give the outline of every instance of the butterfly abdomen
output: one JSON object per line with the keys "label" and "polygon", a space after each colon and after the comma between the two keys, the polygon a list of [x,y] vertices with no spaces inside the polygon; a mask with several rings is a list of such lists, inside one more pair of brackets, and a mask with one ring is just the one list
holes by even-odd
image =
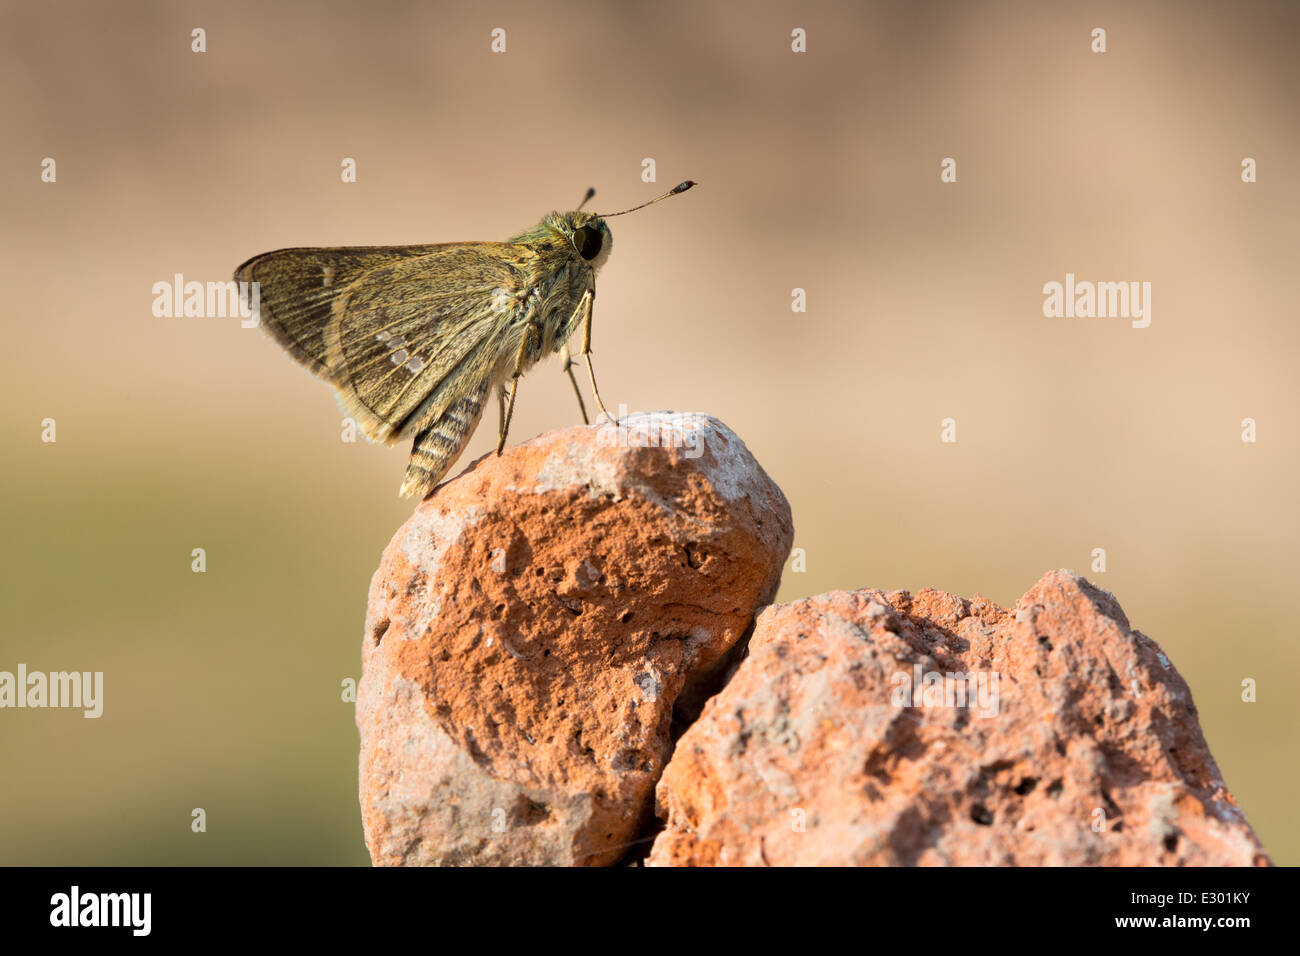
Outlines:
{"label": "butterfly abdomen", "polygon": [[458,458],[472,435],[482,415],[491,383],[483,378],[472,392],[452,403],[440,417],[416,435],[401,492],[403,496],[428,495]]}

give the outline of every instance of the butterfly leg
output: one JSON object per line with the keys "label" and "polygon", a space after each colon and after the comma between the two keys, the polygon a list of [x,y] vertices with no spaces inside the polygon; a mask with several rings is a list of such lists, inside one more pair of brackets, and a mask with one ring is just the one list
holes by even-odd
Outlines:
{"label": "butterfly leg", "polygon": [[512,416],[519,375],[512,376],[499,433],[499,439],[496,451],[498,456],[502,453],[507,437],[510,421]]}
{"label": "butterfly leg", "polygon": [[581,392],[572,368],[572,360],[567,342],[561,348],[562,364],[562,369],[568,376],[574,389],[579,405],[584,425],[590,424]]}
{"label": "butterfly leg", "polygon": [[599,409],[611,423],[617,425],[618,421],[606,408],[599,393],[595,378],[591,357],[591,340],[592,310],[594,299],[594,289],[589,288],[585,293],[578,307],[584,310],[583,323],[583,343],[581,353],[585,360],[588,370],[594,395]]}
{"label": "butterfly leg", "polygon": [[540,330],[534,319],[530,319],[525,331],[512,375],[508,395],[506,399],[497,448],[497,455],[502,454],[512,416],[519,378],[523,375],[525,359],[534,348],[538,347],[540,342]]}
{"label": "butterfly leg", "polygon": [[506,407],[507,395],[504,383],[497,385],[497,390],[499,417],[499,442],[504,443],[504,438],[506,431]]}

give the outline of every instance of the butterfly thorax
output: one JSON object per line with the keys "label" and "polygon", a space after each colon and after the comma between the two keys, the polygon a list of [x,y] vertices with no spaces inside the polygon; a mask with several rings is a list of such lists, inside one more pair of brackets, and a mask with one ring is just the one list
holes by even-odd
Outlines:
{"label": "butterfly thorax", "polygon": [[612,245],[612,234],[603,220],[592,214],[578,211],[567,213],[551,212],[531,229],[511,238],[510,242],[526,246],[533,255],[521,295],[512,304],[511,322],[522,336],[524,326],[535,323],[541,336],[527,350],[528,364],[533,364],[546,354],[557,352],[574,333],[583,318],[578,308],[584,294],[594,287],[595,274],[607,259]]}

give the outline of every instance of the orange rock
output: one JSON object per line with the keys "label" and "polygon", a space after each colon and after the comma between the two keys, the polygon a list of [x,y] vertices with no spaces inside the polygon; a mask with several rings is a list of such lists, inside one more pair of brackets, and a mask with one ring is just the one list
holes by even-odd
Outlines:
{"label": "orange rock", "polygon": [[1250,865],[1270,862],[1226,786],[1204,740],[1187,685],[1154,641],[1131,628],[1116,599],[1070,571],[1046,574],[1009,613],[981,597],[969,601],[941,592],[834,592],[762,610],[744,663],[678,743],[657,790],[659,815],[667,820],[648,861],[653,865],[990,865]]}
{"label": "orange rock", "polygon": [[371,583],[357,711],[361,739],[360,796],[367,845],[375,864],[610,864],[629,852],[650,821],[654,786],[670,753],[670,722],[713,690],[761,606],[773,598],[793,534],[789,505],[735,434],[713,418],[632,415],[621,430],[607,424],[554,432],[478,461],[423,502],[393,538]]}

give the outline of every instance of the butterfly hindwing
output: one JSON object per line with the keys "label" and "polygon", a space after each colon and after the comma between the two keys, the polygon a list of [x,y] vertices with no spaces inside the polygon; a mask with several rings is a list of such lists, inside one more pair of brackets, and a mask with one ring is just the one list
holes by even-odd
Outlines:
{"label": "butterfly hindwing", "polygon": [[325,359],[344,411],[356,420],[370,438],[391,444],[439,418],[454,402],[472,393],[480,381],[490,381],[497,367],[503,331],[521,305],[530,282],[530,251],[507,242],[443,246],[424,256],[381,265],[353,282],[335,304],[335,317],[324,330]]}

